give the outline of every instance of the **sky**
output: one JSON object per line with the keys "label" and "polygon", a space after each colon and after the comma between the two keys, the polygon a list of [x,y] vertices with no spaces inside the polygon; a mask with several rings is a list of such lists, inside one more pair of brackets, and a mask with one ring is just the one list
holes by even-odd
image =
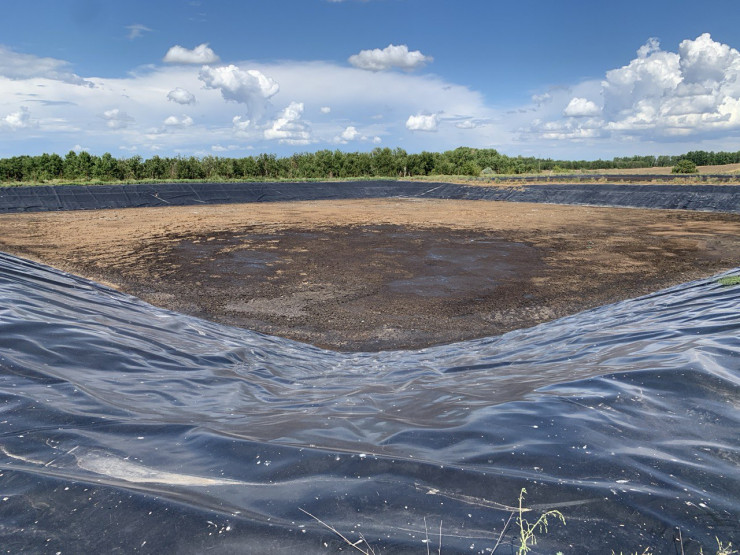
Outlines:
{"label": "sky", "polygon": [[693,150],[740,150],[740,3],[736,0],[623,0],[614,3],[589,0],[211,0],[28,0],[4,3],[0,48],[0,157],[76,150],[117,156],[247,156],[265,152],[283,155],[327,149],[367,151],[380,147],[441,151],[463,146],[498,149],[503,154],[589,160],[639,154],[678,154]]}

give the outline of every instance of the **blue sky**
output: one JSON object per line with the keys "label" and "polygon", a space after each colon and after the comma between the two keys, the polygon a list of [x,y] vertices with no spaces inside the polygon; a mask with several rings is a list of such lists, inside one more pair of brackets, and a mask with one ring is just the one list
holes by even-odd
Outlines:
{"label": "blue sky", "polygon": [[615,2],[522,0],[515,2],[472,0],[375,0],[167,1],[34,0],[6,3],[0,45],[0,156],[86,149],[97,154],[108,151],[119,157],[181,154],[242,156],[262,152],[287,153],[322,149],[369,150],[378,146],[401,147],[410,152],[451,149],[461,145],[495,148],[505,153],[570,158],[591,158],[638,154],[674,154],[694,149],[740,151],[740,39],[736,30],[740,9],[737,0]]}

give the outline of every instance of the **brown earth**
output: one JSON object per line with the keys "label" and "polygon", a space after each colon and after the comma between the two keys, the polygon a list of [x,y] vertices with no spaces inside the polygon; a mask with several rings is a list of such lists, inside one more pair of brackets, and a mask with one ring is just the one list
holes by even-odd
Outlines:
{"label": "brown earth", "polygon": [[709,275],[740,265],[740,215],[495,202],[385,199],[132,209],[0,215],[0,250],[23,256],[108,284],[162,307],[226,323],[340,350],[374,350],[418,347],[498,334]]}
{"label": "brown earth", "polygon": [[[599,170],[587,170],[583,173],[603,173],[629,175],[672,175],[672,166],[666,167],[634,168]],[[737,173],[740,169],[740,164],[725,164],[723,165],[713,165],[697,166],[697,169],[700,174],[724,174]]]}

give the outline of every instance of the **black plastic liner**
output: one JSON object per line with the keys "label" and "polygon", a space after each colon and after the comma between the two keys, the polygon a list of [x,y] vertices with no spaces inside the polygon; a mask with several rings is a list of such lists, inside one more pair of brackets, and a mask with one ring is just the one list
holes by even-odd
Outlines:
{"label": "black plastic liner", "polygon": [[44,186],[0,188],[0,212],[23,212],[212,204],[310,200],[354,199],[398,197],[507,201],[671,209],[683,209],[740,213],[740,185],[635,185],[613,184],[566,184],[524,185],[519,187],[469,186],[452,184],[384,181],[361,181],[355,182],[251,183],[186,183],[143,185],[88,186]]}
{"label": "black plastic liner", "polygon": [[[740,287],[722,287],[710,278],[498,337],[408,352],[339,353],[165,311],[94,283],[0,253],[0,547],[10,553],[328,553],[349,549],[339,538],[300,510],[308,511],[355,541],[362,535],[380,553],[436,552],[441,520],[442,553],[491,553],[522,488],[528,489],[525,505],[538,511],[558,507],[568,519],[565,526],[550,521],[549,533],[540,535],[536,553],[641,553],[650,546],[653,553],[715,553],[717,538],[737,544],[740,534],[740,412]],[[516,526],[512,518],[495,553],[514,553]]]}

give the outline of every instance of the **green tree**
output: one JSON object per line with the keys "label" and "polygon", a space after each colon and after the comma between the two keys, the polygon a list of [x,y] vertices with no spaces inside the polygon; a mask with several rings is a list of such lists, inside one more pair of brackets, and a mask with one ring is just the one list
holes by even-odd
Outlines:
{"label": "green tree", "polygon": [[110,153],[106,152],[100,157],[95,160],[93,170],[93,174],[96,178],[104,180],[119,180],[123,177],[120,171],[117,161]]}
{"label": "green tree", "polygon": [[683,174],[689,174],[698,173],[696,165],[692,160],[686,159],[680,159],[672,169],[672,173]]}
{"label": "green tree", "polygon": [[91,155],[86,151],[81,151],[77,156],[77,179],[81,179],[88,180],[92,177],[95,161]]}

